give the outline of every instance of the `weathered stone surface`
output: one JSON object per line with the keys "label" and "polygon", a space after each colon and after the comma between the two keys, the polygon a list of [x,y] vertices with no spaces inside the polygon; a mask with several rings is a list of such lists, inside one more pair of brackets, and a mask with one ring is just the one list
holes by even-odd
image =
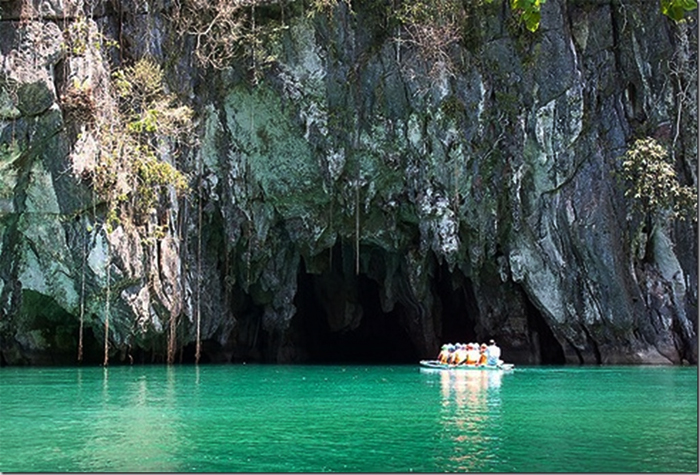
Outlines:
{"label": "weathered stone surface", "polygon": [[[103,208],[80,177],[94,170],[99,147],[93,130],[66,127],[56,91],[76,83],[105,96],[110,86],[105,52],[96,48],[65,56],[59,26],[46,19],[67,16],[68,4],[46,2],[49,13],[24,23],[0,21],[0,213],[0,350],[3,363],[72,362],[76,353],[78,322],[83,317],[91,359],[98,362],[106,320],[112,357],[122,361],[163,361],[170,329],[176,327],[178,352],[191,360],[198,327],[207,361],[318,361],[344,354],[406,361],[433,355],[442,341],[498,339],[508,359],[521,363],[697,363],[697,223],[649,221],[635,213],[615,175],[621,156],[635,137],[650,135],[671,140],[683,181],[697,186],[697,33],[691,24],[672,24],[654,4],[633,6],[552,0],[543,4],[541,29],[536,34],[518,30],[500,8],[484,7],[468,42],[455,47],[453,72],[425,63],[415,50],[394,41],[375,11],[335,9],[332,16],[290,16],[274,49],[275,59],[253,85],[244,64],[222,71],[197,70],[187,45],[171,50],[174,34],[161,5],[123,3],[123,17],[88,19],[88,31],[109,35],[118,30],[131,56],[152,55],[170,66],[168,84],[197,110],[199,142],[179,164],[191,174],[193,191],[185,201],[173,200],[141,229],[126,221],[107,234]],[[164,220],[170,225],[163,235],[155,230]],[[63,58],[61,75],[53,71]]]}

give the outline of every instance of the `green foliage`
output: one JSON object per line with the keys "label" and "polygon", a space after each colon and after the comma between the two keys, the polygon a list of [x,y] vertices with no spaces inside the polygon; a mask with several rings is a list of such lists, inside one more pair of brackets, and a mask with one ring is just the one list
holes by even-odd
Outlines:
{"label": "green foliage", "polygon": [[[493,4],[493,0],[474,0],[470,2],[464,2],[460,0],[404,0],[394,14],[402,28],[401,41],[415,47],[424,60],[430,64],[439,65],[451,74],[454,66],[451,59],[450,50],[453,45],[461,41],[469,43],[475,43],[474,31],[470,31],[469,21],[481,14],[485,6]],[[529,31],[534,32],[538,30],[541,18],[540,9],[546,0],[509,0],[511,8],[518,22],[522,23]],[[436,72],[434,66],[431,75]]]}
{"label": "green foliage", "polygon": [[[352,10],[351,0],[294,0],[280,5],[264,0],[251,0],[244,2],[237,0],[174,0],[171,18],[180,37],[194,39],[194,55],[201,64],[219,69],[231,67],[236,59],[246,58],[252,62],[253,74],[257,82],[259,69],[271,64],[276,58],[270,51],[270,46],[286,28],[284,22],[261,17],[256,11],[280,9],[284,19],[286,8],[306,7],[306,16],[311,17],[321,14],[331,16],[339,4],[344,3]],[[413,43],[427,60],[450,65],[448,48],[462,37],[469,37],[471,32],[465,30],[465,14],[485,5],[494,4],[493,0],[398,0],[390,2],[381,2],[388,10],[386,25],[398,22],[403,28],[402,41]],[[510,9],[519,22],[530,32],[536,32],[540,28],[542,6],[547,0],[509,0]],[[677,21],[682,20],[686,12],[697,9],[697,0],[660,0],[662,13]]]}
{"label": "green foliage", "polygon": [[105,46],[110,47],[119,47],[117,42],[106,38],[103,34],[91,27],[86,16],[81,14],[76,17],[65,30],[64,35],[64,41],[63,45],[68,54],[75,56],[83,56],[91,48],[98,50]]}
{"label": "green foliage", "polygon": [[133,65],[121,70],[116,71],[113,75],[114,84],[121,103],[125,108],[138,111],[146,108],[160,98],[165,95],[163,85],[164,80],[162,68],[152,60],[147,57],[138,61]]}
{"label": "green foliage", "polygon": [[105,228],[108,233],[112,232],[122,223],[117,213],[117,209],[114,207],[110,207],[107,213],[105,220]]}
{"label": "green foliage", "polygon": [[143,58],[133,65],[117,71],[113,74],[113,88],[119,108],[116,114],[110,115],[107,109],[98,113],[94,130],[100,146],[100,151],[95,166],[85,178],[89,178],[96,194],[109,205],[105,227],[109,232],[120,223],[120,210],[134,217],[145,216],[160,205],[161,199],[172,189],[178,194],[186,193],[188,189],[187,180],[184,174],[169,163],[159,158],[164,152],[175,158],[177,150],[193,141],[192,109],[178,104],[176,98],[165,91],[163,71],[160,66],[149,58]]}
{"label": "green foliage", "polygon": [[187,182],[183,174],[171,165],[158,159],[157,154],[161,142],[171,140],[186,143],[192,131],[192,110],[184,106],[175,107],[175,97],[166,93],[164,86],[164,75],[161,67],[151,59],[145,58],[137,61],[134,65],[114,73],[115,85],[120,101],[121,114],[126,125],[116,145],[122,159],[128,159],[134,182],[129,188],[134,191],[137,211],[146,212],[157,204],[160,196],[169,186],[173,186],[178,194],[187,191]]}
{"label": "green foliage", "polygon": [[66,31],[66,45],[70,53],[77,56],[84,55],[88,48],[89,44],[89,26],[85,17],[79,17],[70,25]]}
{"label": "green foliage", "polygon": [[662,13],[677,22],[683,20],[686,13],[697,9],[698,5],[697,0],[661,0],[661,9]]}
{"label": "green foliage", "polygon": [[668,212],[672,218],[684,219],[689,216],[695,217],[697,213],[697,193],[692,187],[682,186],[679,182],[667,149],[652,138],[636,140],[633,145],[623,156],[621,176],[628,184],[625,196],[633,199],[640,211],[654,215],[662,215]]}
{"label": "green foliage", "polygon": [[163,137],[173,137],[180,140],[185,140],[192,130],[192,110],[185,106],[176,106],[177,101],[174,95],[165,93],[164,82],[164,75],[161,67],[148,57],[138,61],[132,66],[116,71],[113,75],[114,84],[119,100],[121,114],[130,132],[141,135],[146,139],[157,139]]}
{"label": "green foliage", "polygon": [[162,193],[166,192],[168,187],[173,186],[178,194],[186,192],[188,188],[188,183],[184,176],[181,172],[171,165],[158,159],[151,149],[146,148],[138,150],[134,165],[137,181],[136,187],[141,211],[147,211],[156,205]]}
{"label": "green foliage", "polygon": [[157,122],[158,114],[158,110],[154,109],[148,109],[141,114],[135,121],[133,121],[128,124],[130,131],[138,134],[145,133],[155,133],[158,129]]}
{"label": "green foliage", "polygon": [[546,0],[510,0],[511,8],[528,30],[534,33],[539,28],[541,17],[541,6]]}

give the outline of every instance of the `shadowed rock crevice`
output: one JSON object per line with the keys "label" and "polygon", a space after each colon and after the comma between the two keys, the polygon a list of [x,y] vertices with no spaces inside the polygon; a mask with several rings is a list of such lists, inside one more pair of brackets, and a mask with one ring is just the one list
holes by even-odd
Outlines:
{"label": "shadowed rock crevice", "polygon": [[[48,296],[31,290],[23,290],[17,319],[20,323],[13,334],[6,334],[2,343],[6,351],[2,361],[8,356],[13,364],[38,364],[42,365],[75,364],[78,345],[79,322],[70,317],[64,309]],[[94,335],[92,330],[88,328],[83,332],[83,363],[95,365],[100,362],[103,349],[101,344]],[[14,353],[18,346],[35,349],[25,354]]]}
{"label": "shadowed rock crevice", "polygon": [[335,260],[329,269],[319,274],[308,273],[303,264],[298,275],[297,292],[294,303],[297,309],[292,330],[305,360],[311,363],[407,363],[417,361],[420,353],[413,343],[405,326],[405,307],[398,302],[388,311],[382,308],[379,283],[364,274],[355,275],[353,271],[343,264],[341,246],[334,246],[333,253]]}
{"label": "shadowed rock crevice", "polygon": [[441,330],[438,334],[441,343],[458,342],[476,342],[479,338],[486,339],[487,335],[479,335],[476,330],[479,313],[473,286],[471,280],[462,276],[459,272],[453,273],[448,270],[447,266],[443,264],[438,269],[435,281],[435,293],[439,304],[438,319],[441,323]]}
{"label": "shadowed rock crevice", "polygon": [[530,340],[534,359],[533,363],[549,365],[566,364],[566,359],[562,345],[555,336],[551,328],[547,323],[541,313],[523,293]]}

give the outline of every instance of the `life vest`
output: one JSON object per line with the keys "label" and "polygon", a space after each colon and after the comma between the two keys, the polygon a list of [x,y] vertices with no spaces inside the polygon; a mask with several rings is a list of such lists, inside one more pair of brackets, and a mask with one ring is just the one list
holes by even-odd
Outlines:
{"label": "life vest", "polygon": [[459,349],[455,351],[455,363],[453,364],[462,364],[466,361],[467,357],[467,353],[468,352],[463,349]]}
{"label": "life vest", "polygon": [[449,356],[448,361],[449,364],[456,364],[457,355],[458,349],[457,351],[456,349],[452,351]]}
{"label": "life vest", "polygon": [[471,349],[472,350],[467,350],[466,355],[466,364],[473,364],[471,365],[477,364],[479,357],[478,351]]}

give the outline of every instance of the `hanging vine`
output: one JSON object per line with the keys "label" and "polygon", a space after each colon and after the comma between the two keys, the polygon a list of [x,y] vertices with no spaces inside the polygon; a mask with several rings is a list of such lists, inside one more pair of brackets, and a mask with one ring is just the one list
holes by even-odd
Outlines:
{"label": "hanging vine", "polygon": [[169,330],[168,334],[167,357],[167,363],[172,365],[175,361],[176,349],[177,338],[176,337],[178,314],[179,313],[175,311],[176,305],[173,304],[173,308],[171,308],[169,318]]}
{"label": "hanging vine", "polygon": [[196,293],[196,338],[195,363],[199,364],[201,353],[201,298],[202,276],[202,190],[202,160],[201,155],[198,160],[198,219],[197,250],[197,275],[196,280],[197,284]]}
{"label": "hanging vine", "polygon": [[103,366],[108,366],[109,360],[109,336],[110,314],[111,284],[110,282],[111,278],[110,266],[111,268],[111,254],[109,241],[107,241],[106,271],[106,287],[104,313],[104,353]]}
{"label": "hanging vine", "polygon": [[83,243],[82,251],[81,274],[80,306],[79,313],[79,331],[78,350],[77,361],[82,363],[83,357],[83,344],[84,325],[85,303],[85,286],[86,276],[87,248],[87,239],[85,239]]}
{"label": "hanging vine", "polygon": [[358,276],[360,272],[360,179],[359,164],[358,166],[358,173],[357,178],[355,184],[355,272]]}

